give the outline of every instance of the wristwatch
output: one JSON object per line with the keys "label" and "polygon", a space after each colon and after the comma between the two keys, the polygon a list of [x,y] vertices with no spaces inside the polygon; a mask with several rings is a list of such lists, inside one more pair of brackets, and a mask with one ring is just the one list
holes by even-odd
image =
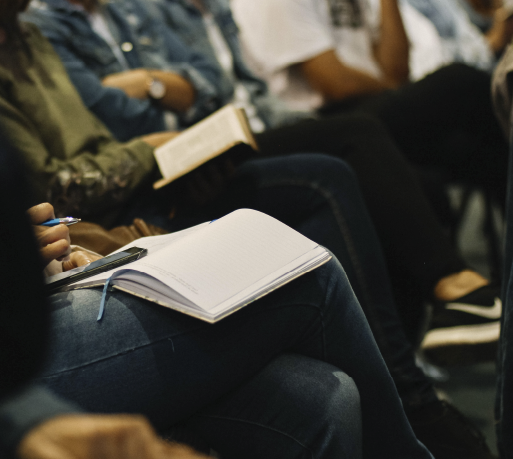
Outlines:
{"label": "wristwatch", "polygon": [[164,83],[159,79],[154,77],[150,74],[148,82],[148,94],[149,98],[157,101],[162,99],[166,93],[166,87]]}

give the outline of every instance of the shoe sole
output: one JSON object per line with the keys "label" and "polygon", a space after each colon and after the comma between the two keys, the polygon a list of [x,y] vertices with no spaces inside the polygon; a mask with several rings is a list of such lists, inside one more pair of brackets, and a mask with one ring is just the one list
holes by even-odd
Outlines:
{"label": "shoe sole", "polygon": [[427,333],[421,345],[422,350],[428,359],[432,362],[438,365],[464,365],[495,360],[500,332],[500,324],[498,321],[493,323],[468,326],[462,326],[439,329],[434,329]]}

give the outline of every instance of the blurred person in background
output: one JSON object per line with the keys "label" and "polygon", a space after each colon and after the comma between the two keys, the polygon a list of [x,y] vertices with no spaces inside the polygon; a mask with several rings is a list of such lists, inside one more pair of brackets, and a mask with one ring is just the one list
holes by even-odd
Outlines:
{"label": "blurred person in background", "polygon": [[251,2],[247,0],[233,0],[231,4],[239,27],[244,48],[254,69],[267,80],[272,91],[280,95],[295,108],[319,110],[323,113],[365,113],[377,117],[385,126],[401,150],[412,163],[419,166],[436,168],[455,180],[486,188],[502,206],[505,198],[507,148],[492,111],[490,96],[490,77],[485,72],[460,64],[446,66],[414,83],[410,83],[409,43],[397,0],[380,2],[380,14],[376,16],[368,0],[307,0],[300,2],[289,0]]}
{"label": "blurred person in background", "polygon": [[[466,8],[457,0],[402,0],[400,4],[401,12],[411,46],[410,59],[410,73],[412,80],[417,80],[445,65],[455,62],[461,62],[488,72],[492,71],[496,62],[513,36],[513,22],[512,11],[504,5],[497,6],[493,13],[493,22],[488,30],[483,33],[471,20]],[[422,27],[421,20],[413,15],[412,8],[432,25],[432,31]],[[379,0],[372,0],[375,5],[379,6]]]}

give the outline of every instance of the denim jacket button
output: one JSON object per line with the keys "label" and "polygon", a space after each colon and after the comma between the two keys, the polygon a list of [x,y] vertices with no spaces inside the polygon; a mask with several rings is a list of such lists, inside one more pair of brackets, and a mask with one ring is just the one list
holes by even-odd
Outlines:
{"label": "denim jacket button", "polygon": [[139,42],[141,45],[148,46],[152,45],[153,41],[149,36],[142,36],[141,38],[140,36]]}
{"label": "denim jacket button", "polygon": [[132,51],[133,47],[133,44],[129,42],[124,42],[123,44],[122,42],[121,48],[123,52],[128,52]]}

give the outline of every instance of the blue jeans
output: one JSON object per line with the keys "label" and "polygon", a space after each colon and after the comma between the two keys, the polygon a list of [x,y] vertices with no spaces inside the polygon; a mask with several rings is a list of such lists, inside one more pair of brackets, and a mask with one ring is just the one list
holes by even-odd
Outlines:
{"label": "blue jeans", "polygon": [[375,338],[395,382],[405,408],[412,409],[437,399],[432,385],[415,363],[412,348],[403,330],[391,289],[386,266],[380,245],[370,217],[367,212],[355,175],[345,162],[334,157],[320,154],[297,154],[284,157],[275,157],[252,161],[240,166],[225,195],[196,215],[192,214],[169,220],[164,217],[167,213],[161,208],[162,202],[154,199],[154,195],[142,197],[138,205],[132,207],[123,223],[131,222],[134,217],[138,216],[173,231],[221,216],[237,208],[247,207],[259,210],[276,218],[332,251],[344,267],[350,282],[369,322]]}
{"label": "blue jeans", "polygon": [[[158,428],[167,428],[178,422],[183,422],[203,436],[222,457],[275,457],[378,458],[409,459],[433,458],[412,432],[391,377],[377,347],[362,311],[340,264],[335,260],[281,288],[214,325],[205,323],[193,318],[120,292],[109,293],[104,319],[100,323],[96,321],[101,291],[93,289],[51,295],[52,340],[48,362],[39,382],[90,411],[144,413]],[[286,352],[301,356],[285,356],[275,359]]]}

